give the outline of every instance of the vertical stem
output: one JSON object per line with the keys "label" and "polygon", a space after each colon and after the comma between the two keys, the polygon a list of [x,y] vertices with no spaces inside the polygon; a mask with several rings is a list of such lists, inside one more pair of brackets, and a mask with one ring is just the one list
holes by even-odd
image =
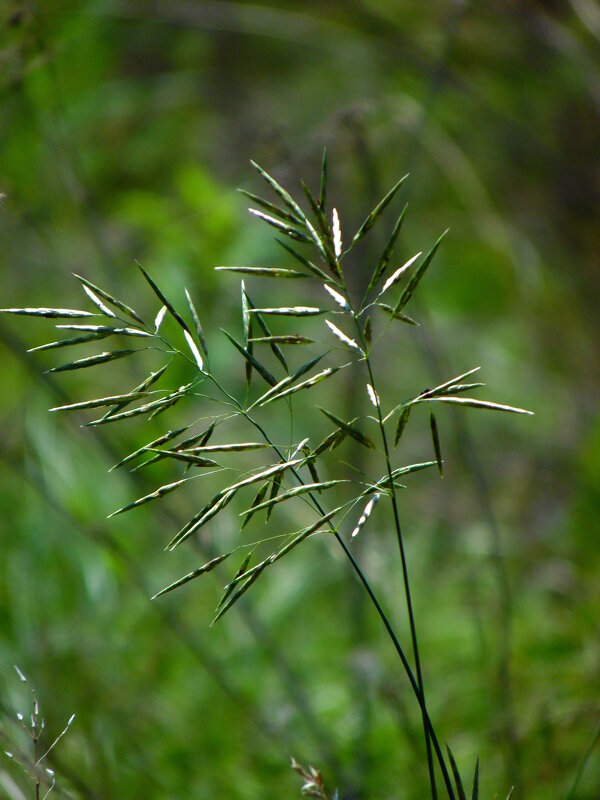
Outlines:
{"label": "vertical stem", "polygon": [[426,706],[421,664],[409,580],[408,570],[398,508],[397,499],[393,477],[388,443],[382,416],[379,400],[368,350],[359,321],[351,305],[350,306],[352,315],[363,350],[367,369],[371,385],[377,399],[376,407],[380,432],[386,461],[386,466],[390,488],[395,527],[400,555],[407,608],[418,687],[422,700],[423,725],[431,790],[432,800],[437,800],[437,792],[431,747],[430,734],[426,721]]}

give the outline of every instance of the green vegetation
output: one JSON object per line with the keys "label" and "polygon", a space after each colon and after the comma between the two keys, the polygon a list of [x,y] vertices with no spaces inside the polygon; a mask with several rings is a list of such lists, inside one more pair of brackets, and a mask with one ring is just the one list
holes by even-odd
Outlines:
{"label": "green vegetation", "polygon": [[[534,5],[501,13],[461,6],[405,4],[401,22],[382,4],[348,4],[348,9],[175,3],[149,8],[51,2],[45,7],[10,2],[4,16],[1,140],[4,201],[0,221],[6,282],[2,306],[50,322],[0,318],[4,358],[0,604],[1,741],[14,741],[22,702],[10,664],[18,663],[35,684],[52,723],[77,712],[77,723],[43,765],[57,775],[56,792],[85,797],[296,796],[299,776],[306,796],[351,798],[492,796],[594,798],[599,775],[596,511],[598,460],[593,341],[595,301],[591,267],[598,207],[585,124],[594,117],[595,17],[584,2],[559,15]],[[0,783],[10,797],[33,791],[18,763],[0,762]],[[46,792],[55,776],[30,768],[36,753],[21,760]],[[250,182],[244,163],[251,154],[270,169]],[[533,420],[472,410],[483,410],[536,411]],[[561,122],[579,132],[577,149],[560,129]],[[244,216],[246,200],[263,225]]]}

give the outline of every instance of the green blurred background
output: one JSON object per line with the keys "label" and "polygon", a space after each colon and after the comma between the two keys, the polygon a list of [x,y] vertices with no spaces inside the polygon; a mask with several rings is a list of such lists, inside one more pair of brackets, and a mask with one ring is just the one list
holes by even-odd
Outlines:
{"label": "green blurred background", "polygon": [[[400,202],[411,200],[401,246],[406,255],[428,247],[447,226],[451,231],[409,312],[424,325],[395,332],[377,362],[401,398],[481,363],[486,397],[533,409],[535,418],[439,412],[446,470],[443,483],[431,471],[415,475],[401,500],[430,711],[467,776],[481,756],[481,797],[504,797],[513,783],[518,800],[563,797],[599,721],[600,424],[596,400],[598,390],[600,9],[595,0],[487,2],[352,0],[259,3],[121,0],[5,0],[0,6],[0,225],[3,306],[81,305],[75,271],[152,314],[157,309],[134,264],[138,259],[178,302],[190,287],[222,378],[241,393],[243,366],[217,328],[240,332],[239,280],[212,270],[216,264],[279,264],[282,260],[269,230],[250,218],[236,186],[263,192],[248,160],[253,157],[297,195],[301,175],[315,187],[324,145],[331,162],[330,198],[340,211],[345,239],[400,175],[412,173]],[[0,493],[0,694],[4,736],[14,737],[13,712],[29,702],[11,666],[18,663],[37,688],[50,731],[58,733],[73,711],[78,719],[51,760],[63,789],[84,798],[265,798],[298,796],[300,783],[289,767],[290,755],[319,767],[344,798],[423,798],[428,793],[417,708],[378,621],[334,547],[312,541],[278,566],[218,626],[208,628],[220,589],[211,576],[153,604],[148,596],[200,561],[192,549],[169,556],[161,552],[183,516],[199,507],[191,493],[107,522],[106,514],[156,485],[156,477],[106,472],[113,462],[151,437],[137,426],[82,430],[86,416],[48,415],[47,408],[131,384],[126,363],[61,378],[41,374],[57,361],[25,350],[54,337],[48,321],[1,319],[2,367]],[[356,544],[358,555],[408,643],[394,535],[382,513]],[[432,457],[424,414],[410,428],[398,463]],[[392,213],[349,267],[355,284],[362,282],[392,223]],[[0,758],[0,794],[32,796],[32,786],[17,767]],[[364,393],[362,386],[331,390],[319,398],[349,417]],[[575,796],[583,800],[599,797],[600,756],[593,755]],[[234,510],[205,533],[211,548],[237,538]],[[323,302],[319,289],[293,283],[291,301]],[[257,279],[248,285],[258,306],[274,291]]]}

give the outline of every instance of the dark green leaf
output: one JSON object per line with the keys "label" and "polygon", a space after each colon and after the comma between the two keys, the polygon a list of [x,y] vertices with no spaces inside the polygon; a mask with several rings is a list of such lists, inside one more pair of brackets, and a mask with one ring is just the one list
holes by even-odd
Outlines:
{"label": "dark green leaf", "polygon": [[399,416],[395,432],[394,443],[394,447],[398,447],[397,446],[403,433],[409,418],[410,414],[411,407],[406,405],[402,410]]}
{"label": "dark green leaf", "polygon": [[137,265],[152,289],[163,305],[167,307],[167,309],[171,315],[177,322],[183,330],[187,332],[191,337],[191,332],[188,326],[154,281],[145,269],[139,264]]}
{"label": "dark green leaf", "polygon": [[367,217],[364,221],[355,235],[351,246],[353,246],[370,230],[377,219],[391,201],[408,176],[407,174],[397,182]]}
{"label": "dark green leaf", "polygon": [[200,528],[227,506],[235,494],[236,489],[228,489],[218,493],[180,530],[167,546],[165,550],[172,550],[189,538]]}
{"label": "dark green leaf", "polygon": [[244,357],[259,373],[269,385],[274,386],[277,384],[277,380],[272,375],[248,350],[237,342],[228,332],[223,329],[221,329],[226,336]]}
{"label": "dark green leaf", "polygon": [[430,413],[430,426],[434,450],[438,469],[441,478],[443,476],[443,466],[441,453],[441,449],[437,424],[434,414]]}
{"label": "dark green leaf", "polygon": [[403,291],[394,310],[393,316],[396,317],[403,308],[409,301],[430,264],[448,230],[446,230],[439,238],[412,275],[407,285]]}
{"label": "dark green leaf", "polygon": [[326,150],[324,147],[322,161],[321,175],[319,199],[319,208],[325,213],[328,177],[328,167]]}
{"label": "dark green leaf", "polygon": [[380,259],[369,282],[366,294],[367,296],[377,284],[387,268],[394,251],[395,246],[408,208],[408,204],[406,204],[397,221]]}
{"label": "dark green leaf", "polygon": [[[256,312],[256,308],[248,294],[243,290],[246,297],[248,306],[253,318],[257,321],[261,329],[266,337],[271,337],[271,332],[261,315]],[[285,358],[281,350],[276,342],[270,342],[271,350],[287,372],[288,370],[288,366]]]}
{"label": "dark green leaf", "polygon": [[264,499],[266,495],[268,489],[270,485],[270,481],[267,481],[260,487],[242,524],[241,529],[243,529],[254,515],[256,508]]}
{"label": "dark green leaf", "polygon": [[479,796],[479,758],[477,758],[476,763],[473,782],[472,795],[472,800],[478,800]]}
{"label": "dark green leaf", "polygon": [[370,449],[375,449],[375,445],[370,438],[359,431],[350,423],[344,421],[331,412],[319,406],[316,407],[340,428],[349,435],[364,446]]}
{"label": "dark green leaf", "polygon": [[278,239],[274,240],[282,247],[316,276],[326,282],[331,282],[337,285],[339,285],[337,281],[333,280],[328,274],[315,265],[308,259],[286,243]]}
{"label": "dark green leaf", "polygon": [[459,800],[466,800],[466,795],[460,774],[455,760],[450,747],[446,745],[450,763],[451,768],[454,778],[457,790]]}
{"label": "dark green leaf", "polygon": [[370,316],[367,316],[364,327],[363,332],[363,336],[365,340],[366,344],[370,346],[372,341],[372,327],[371,320]]}

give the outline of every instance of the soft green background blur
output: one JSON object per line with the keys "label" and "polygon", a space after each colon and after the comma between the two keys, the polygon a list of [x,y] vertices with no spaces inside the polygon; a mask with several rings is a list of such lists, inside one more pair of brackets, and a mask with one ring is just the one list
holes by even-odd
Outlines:
{"label": "soft green background blur", "polygon": [[[452,229],[409,312],[424,324],[418,330],[399,325],[377,358],[390,403],[481,363],[485,397],[534,409],[535,418],[440,410],[438,417],[446,466],[443,483],[431,472],[415,474],[401,500],[430,711],[468,779],[480,755],[482,798],[504,797],[513,783],[517,800],[563,798],[600,718],[600,535],[600,423],[598,411],[600,8],[595,0],[487,2],[348,0],[259,3],[121,0],[3,0],[0,6],[0,249],[3,306],[79,306],[83,301],[73,270],[153,314],[158,309],[134,264],[138,259],[179,304],[186,285],[196,299],[214,361],[223,380],[240,394],[243,365],[217,328],[240,332],[239,279],[212,270],[216,264],[282,264],[269,230],[251,218],[235,186],[264,190],[247,163],[253,157],[296,193],[301,175],[315,187],[324,144],[331,160],[331,200],[339,208],[346,240],[381,195],[407,170],[412,177],[393,209],[411,200],[399,257],[427,248],[445,227]],[[428,793],[417,709],[385,634],[334,546],[312,540],[271,571],[218,626],[208,628],[221,589],[211,576],[152,604],[148,596],[201,561],[193,549],[162,553],[182,517],[206,502],[188,493],[107,522],[106,515],[174,472],[136,478],[106,471],[117,459],[152,437],[139,424],[82,430],[86,416],[48,415],[49,406],[120,390],[138,381],[127,362],[63,377],[41,374],[60,359],[24,351],[54,337],[49,321],[3,318],[0,322],[1,385],[0,538],[0,731],[15,738],[14,713],[30,702],[11,666],[18,663],[37,688],[50,732],[58,733],[73,711],[77,722],[50,759],[63,790],[84,798],[290,798],[299,796],[299,779],[288,769],[290,755],[319,767],[344,799],[424,798]],[[380,512],[356,544],[357,554],[409,643],[394,535]],[[318,286],[249,281],[254,301],[324,302]],[[367,413],[365,388],[341,383],[318,397],[341,414]],[[396,463],[432,457],[425,413],[412,424]],[[393,220],[393,211],[349,266],[356,284],[363,282]],[[0,756],[0,795],[32,797],[33,787],[19,769]],[[203,536],[212,549],[236,540],[236,517],[227,511]],[[598,798],[600,758],[596,753],[588,764],[576,798]],[[167,427],[165,415],[151,425],[156,436]],[[347,449],[344,457],[359,464],[363,454]],[[272,519],[291,526],[285,511]]]}

